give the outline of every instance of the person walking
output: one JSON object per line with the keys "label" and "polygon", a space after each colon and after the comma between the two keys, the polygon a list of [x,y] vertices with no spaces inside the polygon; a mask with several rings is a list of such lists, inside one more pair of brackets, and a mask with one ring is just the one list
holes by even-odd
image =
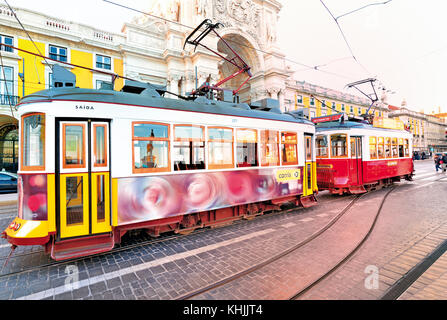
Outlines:
{"label": "person walking", "polygon": [[443,161],[442,166],[443,172],[446,172],[447,168],[447,153],[446,151],[442,157],[442,163]]}
{"label": "person walking", "polygon": [[434,159],[436,171],[439,172],[437,171],[441,170],[441,161],[442,157],[440,154],[439,156],[435,156],[435,161]]}

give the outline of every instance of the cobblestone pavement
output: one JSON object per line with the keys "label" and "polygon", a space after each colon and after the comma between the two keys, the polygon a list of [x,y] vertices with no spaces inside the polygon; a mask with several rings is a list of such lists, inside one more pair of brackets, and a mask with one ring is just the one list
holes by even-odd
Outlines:
{"label": "cobblestone pavement", "polygon": [[[441,243],[446,239],[447,213],[447,203],[442,195],[447,193],[447,185],[444,180],[435,181],[443,177],[441,172],[436,176],[430,160],[423,163],[416,163],[420,173],[413,184],[403,185],[389,196],[383,208],[382,213],[370,238],[360,250],[338,271],[321,283],[310,292],[300,298],[305,299],[380,299],[387,290],[391,286]],[[370,282],[372,271],[378,271],[378,287]]]}
{"label": "cobblestone pavement", "polygon": [[[267,259],[301,241],[321,228],[333,218],[352,200],[354,196],[332,196],[322,192],[318,197],[320,202],[318,206],[280,215],[270,215],[220,228],[212,229],[188,236],[118,252],[91,257],[67,264],[39,269],[12,275],[0,275],[0,299],[173,299],[234,274]],[[426,252],[430,252],[442,238],[442,226],[447,223],[445,199],[432,196],[445,189],[447,184],[435,181],[437,177],[430,161],[416,163],[418,174],[415,182],[403,184],[388,199],[371,237],[354,257],[339,270],[301,298],[308,299],[377,299],[397,279],[414,263]],[[359,240],[369,227],[386,189],[366,195],[332,227],[319,237],[290,255],[256,272],[196,298],[201,299],[286,299],[339,261]],[[49,258],[40,252],[26,256],[27,251],[23,251],[23,255],[11,260],[12,266],[29,265],[39,265]],[[379,269],[379,289],[365,290],[365,268],[372,265]],[[4,256],[9,251],[3,239],[0,243],[0,256]],[[0,214],[0,228],[5,227],[10,221]],[[41,247],[29,247],[27,250],[43,250]]]}

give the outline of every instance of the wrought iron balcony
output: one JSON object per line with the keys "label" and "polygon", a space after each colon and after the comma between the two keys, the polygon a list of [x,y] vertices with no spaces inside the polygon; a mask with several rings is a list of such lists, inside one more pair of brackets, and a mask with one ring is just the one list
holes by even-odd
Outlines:
{"label": "wrought iron balcony", "polygon": [[18,96],[2,94],[0,94],[0,105],[7,105],[7,106],[11,105],[15,106],[18,102],[20,97]]}

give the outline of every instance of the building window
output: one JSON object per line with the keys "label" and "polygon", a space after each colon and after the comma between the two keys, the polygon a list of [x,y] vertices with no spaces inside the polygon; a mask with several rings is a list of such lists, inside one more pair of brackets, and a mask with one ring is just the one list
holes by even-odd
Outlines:
{"label": "building window", "polygon": [[[334,102],[332,102],[332,109],[335,110],[336,110],[336,103]],[[329,107],[328,106],[328,108],[329,108]]]}
{"label": "building window", "polygon": [[345,111],[345,106],[343,103],[341,106],[341,110],[344,111]]}
{"label": "building window", "polygon": [[54,60],[63,62],[67,62],[67,48],[60,47],[52,45],[50,45],[49,48],[50,55],[49,57]]}
{"label": "building window", "polygon": [[310,111],[310,117],[311,119],[315,117],[315,111]]}
{"label": "building window", "polygon": [[[13,46],[13,37],[6,36],[2,35],[0,35],[0,43],[8,45]],[[13,52],[13,49],[10,47],[6,47],[8,46],[1,45],[0,48],[0,50],[8,52]]]}
{"label": "building window", "polygon": [[107,56],[97,55],[96,56],[96,68],[106,69],[107,70],[111,70],[111,58]]}
{"label": "building window", "polygon": [[1,100],[1,104],[5,105],[16,104],[16,101],[12,101],[14,100],[14,91],[13,68],[11,67],[1,67],[0,65],[0,88]]}
{"label": "building window", "polygon": [[303,100],[302,95],[297,95],[297,103],[298,103],[302,104],[303,102]]}
{"label": "building window", "polygon": [[350,113],[354,113],[353,106],[350,106]]}
{"label": "building window", "polygon": [[311,106],[315,105],[315,99],[316,98],[312,97],[310,99],[310,105],[313,105]]}
{"label": "building window", "polygon": [[186,125],[174,125],[174,149],[173,154],[175,167],[174,168],[175,171],[192,170],[196,170],[205,169],[205,150],[204,127],[200,126]]}
{"label": "building window", "polygon": [[100,80],[96,80],[96,89],[102,89],[109,90],[113,90],[113,86],[112,82],[108,81]]}
{"label": "building window", "polygon": [[237,152],[237,167],[254,167],[258,166],[257,151],[257,130],[249,129],[238,129],[236,134],[237,142],[236,148]]}
{"label": "building window", "polygon": [[229,128],[213,127],[208,127],[208,144],[209,160],[208,169],[219,169],[234,168],[234,157],[233,146],[234,142],[233,133],[233,129]]}
{"label": "building window", "polygon": [[169,125],[165,124],[144,122],[133,122],[133,163],[133,173],[156,172],[156,171],[163,172],[170,171],[169,147],[170,135]]}

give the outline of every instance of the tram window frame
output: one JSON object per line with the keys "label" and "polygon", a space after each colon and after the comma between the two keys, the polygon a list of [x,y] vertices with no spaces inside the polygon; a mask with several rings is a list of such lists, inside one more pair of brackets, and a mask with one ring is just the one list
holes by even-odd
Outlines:
{"label": "tram window frame", "polygon": [[404,156],[404,140],[403,138],[399,138],[398,141],[398,156],[399,158],[403,158]]}
{"label": "tram window frame", "polygon": [[[180,161],[174,161],[174,171],[181,171],[202,170],[206,169],[205,144],[205,128],[204,126],[188,124],[174,124],[174,133],[173,156],[175,157],[176,153],[176,149],[184,149],[188,148],[190,157],[189,163],[184,162]],[[178,137],[177,132],[178,128],[199,128],[201,131],[201,137],[193,137],[192,132],[190,137]],[[199,152],[202,147],[203,159],[202,163],[192,163],[196,154],[199,148]],[[188,142],[188,145],[184,144]]]}
{"label": "tram window frame", "polygon": [[[329,136],[325,135],[317,135],[316,140],[316,158],[329,158],[329,150],[330,140]],[[322,140],[319,138],[325,138],[326,142],[326,146],[321,146],[320,141]],[[325,149],[326,150],[325,155],[321,155],[321,149]]]}
{"label": "tram window frame", "polygon": [[[388,158],[392,158],[392,149],[391,138],[389,137],[385,137],[385,157]],[[388,151],[387,149],[388,147]]]}
{"label": "tram window frame", "polygon": [[356,138],[354,137],[350,137],[350,152],[351,158],[353,158],[357,157],[356,142]]}
{"label": "tram window frame", "polygon": [[392,149],[391,147],[392,154],[392,158],[398,158],[399,155],[398,150],[398,138],[392,138],[391,143],[392,141]]}
{"label": "tram window frame", "polygon": [[[337,133],[339,134],[334,134],[330,135],[330,146],[331,158],[346,158],[348,157],[347,138],[347,134],[341,134]],[[343,142],[344,140],[344,144],[334,146],[333,143],[336,142]],[[341,154],[339,154],[341,149],[344,152]],[[334,147],[336,151],[334,155],[334,149]],[[339,138],[343,138],[344,139],[339,139]]]}
{"label": "tram window frame", "polygon": [[[22,161],[21,162],[21,171],[45,171],[46,155],[46,117],[44,113],[30,113],[22,116],[21,119],[21,133],[20,152]],[[25,134],[25,119],[34,116],[43,116],[43,124],[41,126],[42,131],[40,132],[42,147],[38,149],[42,151],[42,165],[26,165],[25,162],[26,147]],[[43,135],[41,134],[43,130]]]}
{"label": "tram window frame", "polygon": [[[298,165],[298,134],[295,132],[281,132],[281,165],[285,166],[292,165]],[[289,152],[294,153],[294,157],[295,159],[294,161],[285,161],[286,158],[288,160],[287,153],[291,153]],[[296,136],[294,140],[289,139],[289,140],[286,139],[286,135],[292,136]],[[291,149],[287,147],[292,147],[292,151]]]}
{"label": "tram window frame", "polygon": [[[108,139],[107,134],[108,136],[107,124],[93,124],[93,153],[94,157],[93,166],[101,168],[102,167],[107,167],[108,165],[108,156],[107,152],[108,146]],[[103,153],[104,163],[97,163],[98,159],[97,130],[95,130],[99,127],[103,127],[104,129],[104,146],[103,144],[104,149]]]}
{"label": "tram window frame", "polygon": [[[377,137],[373,136],[370,136],[369,139],[369,149],[370,159],[376,159],[378,158],[377,147]],[[371,152],[372,150],[374,151],[373,153]],[[374,149],[371,148],[374,147]]]}
{"label": "tram window frame", "polygon": [[[171,129],[170,124],[166,123],[155,122],[141,121],[133,121],[132,124],[132,172],[135,174],[141,173],[164,172],[171,172],[171,152],[170,147]],[[167,167],[165,167],[137,168],[135,166],[135,142],[139,141],[148,142],[152,141],[157,142],[167,142],[167,146],[164,147],[165,151],[165,156],[167,156]],[[167,128],[167,137],[141,137],[135,136],[135,126],[140,124],[145,124],[150,125],[163,126]]]}
{"label": "tram window frame", "polygon": [[[256,129],[244,128],[236,129],[236,164],[237,168],[254,167],[259,167],[258,150],[258,143],[259,145],[258,136],[258,130]],[[248,152],[248,148],[250,147],[248,144],[254,145],[254,150],[249,151],[249,154],[254,155],[255,159],[248,159],[248,156],[244,156],[243,162],[239,162],[239,150],[246,148]],[[247,131],[251,132],[255,134],[255,139],[249,139],[251,140],[244,139],[240,139],[239,134]],[[254,160],[254,164],[252,161],[249,162],[248,160]]]}
{"label": "tram window frame", "polygon": [[[280,166],[279,143],[279,131],[275,130],[260,130],[260,140],[261,162],[261,166],[265,167],[266,166]],[[272,147],[273,151],[270,151],[270,147]],[[269,151],[267,154],[267,149]],[[268,157],[268,155],[272,155]]]}
{"label": "tram window frame", "polygon": [[[86,123],[78,123],[74,122],[72,123],[63,123],[62,126],[62,165],[63,169],[84,169],[87,167],[86,154]],[[82,146],[82,150],[77,150],[77,159],[82,161],[81,163],[75,164],[67,164],[66,151],[67,144],[66,143],[66,131],[67,127],[82,127],[82,143],[77,146]]]}
{"label": "tram window frame", "polygon": [[383,137],[377,137],[377,153],[378,159],[385,159],[385,138]]}
{"label": "tram window frame", "polygon": [[[234,144],[234,129],[228,127],[211,126],[207,127],[208,147],[208,169],[230,169],[235,167]],[[231,152],[232,164],[227,163],[221,164],[215,162],[215,155],[214,150],[217,148],[212,145],[217,143],[222,144],[231,144]],[[221,138],[215,138],[210,136],[210,130],[231,130],[231,139],[225,139],[221,134]]]}

